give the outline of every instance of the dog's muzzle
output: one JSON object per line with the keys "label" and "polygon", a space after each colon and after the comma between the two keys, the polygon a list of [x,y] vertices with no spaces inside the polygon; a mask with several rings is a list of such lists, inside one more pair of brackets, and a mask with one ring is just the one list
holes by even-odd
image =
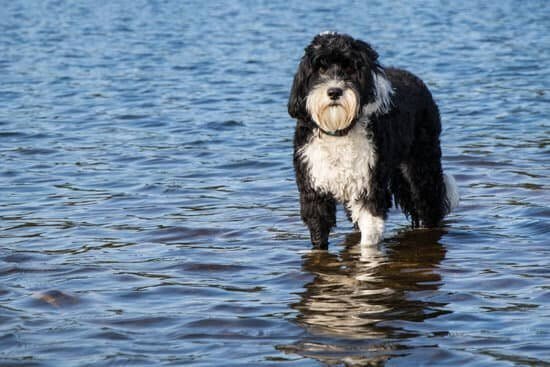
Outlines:
{"label": "dog's muzzle", "polygon": [[330,80],[316,86],[307,96],[306,106],[312,120],[323,133],[333,136],[341,136],[346,134],[353,126],[357,119],[358,111],[358,95],[354,89],[346,85],[341,81]]}

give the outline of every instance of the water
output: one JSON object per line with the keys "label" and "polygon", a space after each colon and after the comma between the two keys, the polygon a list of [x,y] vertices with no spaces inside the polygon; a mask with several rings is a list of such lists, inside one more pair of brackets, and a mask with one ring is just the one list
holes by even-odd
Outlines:
{"label": "water", "polygon": [[[549,175],[550,63],[550,3],[545,1],[453,2],[359,2],[353,5],[328,0],[319,5],[281,1],[170,2],[160,1],[4,2],[0,11],[0,192],[0,366],[182,366],[311,366],[410,365],[473,366],[550,365]],[[438,231],[410,231],[402,214],[392,211],[384,243],[369,254],[360,254],[358,239],[342,212],[328,252],[311,252],[307,232],[301,223],[291,161],[293,122],[286,114],[286,99],[299,57],[314,33],[335,28],[371,42],[381,55],[381,63],[409,68],[426,81],[440,106],[444,123],[442,140],[445,170],[455,175],[462,194],[462,205]]]}

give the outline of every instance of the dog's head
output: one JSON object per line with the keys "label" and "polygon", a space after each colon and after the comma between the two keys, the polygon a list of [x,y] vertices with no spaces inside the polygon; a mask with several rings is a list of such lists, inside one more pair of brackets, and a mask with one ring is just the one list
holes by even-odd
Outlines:
{"label": "dog's head", "polygon": [[391,86],[377,60],[379,55],[366,43],[343,34],[326,32],[317,35],[306,49],[296,72],[288,104],[288,112],[292,117],[306,121],[312,120],[322,129],[329,132],[333,132],[347,128],[363,114],[370,114],[387,111],[390,104]]}

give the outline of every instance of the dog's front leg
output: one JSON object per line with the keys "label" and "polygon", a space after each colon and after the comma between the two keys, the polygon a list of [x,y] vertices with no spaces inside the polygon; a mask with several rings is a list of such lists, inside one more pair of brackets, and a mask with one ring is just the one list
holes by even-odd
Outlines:
{"label": "dog's front leg", "polygon": [[367,205],[360,199],[349,204],[347,208],[351,214],[352,222],[357,225],[361,233],[361,245],[373,245],[378,244],[382,239],[385,225],[384,214],[374,215],[370,209],[369,211],[369,205]]}
{"label": "dog's front leg", "polygon": [[383,235],[385,224],[383,217],[379,216],[372,215],[368,210],[362,210],[359,216],[357,223],[359,228],[361,232],[361,245],[374,245],[379,243],[383,239]]}
{"label": "dog's front leg", "polygon": [[309,229],[313,248],[326,250],[328,247],[328,237],[331,229],[336,223],[336,205],[335,201],[331,196],[320,194],[313,192],[302,193],[300,197],[301,211],[301,215],[302,219]]}
{"label": "dog's front leg", "polygon": [[371,173],[370,181],[368,186],[364,191],[350,207],[353,221],[357,224],[361,232],[361,245],[375,245],[382,241],[387,214],[392,203],[391,196],[389,189],[389,177],[385,162],[379,160]]}

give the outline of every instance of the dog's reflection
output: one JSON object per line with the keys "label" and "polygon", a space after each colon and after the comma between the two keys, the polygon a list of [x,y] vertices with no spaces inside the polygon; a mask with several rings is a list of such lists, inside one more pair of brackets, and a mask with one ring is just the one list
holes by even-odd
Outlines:
{"label": "dog's reflection", "polygon": [[292,352],[317,359],[329,365],[383,365],[388,358],[404,353],[402,340],[415,337],[415,332],[399,326],[408,321],[419,322],[449,312],[444,309],[445,304],[430,301],[430,296],[437,291],[442,282],[437,266],[445,256],[445,248],[438,242],[444,232],[432,230],[406,231],[380,247],[362,247],[357,245],[357,235],[349,235],[340,254],[325,252],[311,252],[304,256],[303,270],[315,275],[314,280],[306,286],[300,302],[292,306],[300,312],[296,321],[307,330],[307,337],[290,347]]}

